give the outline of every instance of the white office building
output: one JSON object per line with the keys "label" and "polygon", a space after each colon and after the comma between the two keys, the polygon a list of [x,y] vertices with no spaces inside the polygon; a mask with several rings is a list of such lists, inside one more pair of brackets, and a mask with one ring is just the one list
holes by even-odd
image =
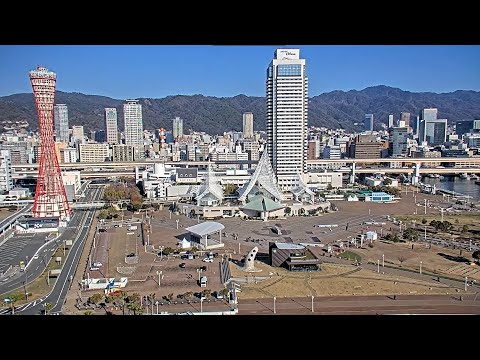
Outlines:
{"label": "white office building", "polygon": [[58,104],[54,106],[54,121],[55,129],[56,141],[63,142],[69,142],[69,132],[68,113],[68,109],[67,105],[63,104]]}
{"label": "white office building", "polygon": [[107,143],[113,145],[118,144],[118,131],[117,112],[116,108],[105,108],[105,121],[106,135],[106,139]]}
{"label": "white office building", "polygon": [[245,112],[247,113],[243,113],[243,138],[245,139],[249,139],[254,137],[254,133],[253,122],[254,118],[253,117],[253,113],[249,112]]}
{"label": "white office building", "polygon": [[124,127],[125,145],[143,146],[143,130],[142,107],[138,102],[138,100],[127,100],[126,99],[127,103],[123,105],[124,113]]}
{"label": "white office building", "polygon": [[0,191],[9,191],[13,189],[12,166],[11,161],[10,150],[0,150]]}
{"label": "white office building", "polygon": [[267,69],[266,93],[267,107],[267,152],[279,186],[283,190],[289,190],[298,185],[298,173],[306,173],[307,145],[308,97],[308,80],[306,70],[305,59],[300,59],[300,49],[276,49],[274,58]]}

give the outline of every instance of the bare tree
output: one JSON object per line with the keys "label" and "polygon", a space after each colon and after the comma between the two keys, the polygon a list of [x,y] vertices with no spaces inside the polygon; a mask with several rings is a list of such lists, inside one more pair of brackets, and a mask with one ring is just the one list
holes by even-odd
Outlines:
{"label": "bare tree", "polygon": [[403,256],[399,256],[398,259],[400,263],[400,266],[402,266],[403,262],[405,262],[407,259]]}

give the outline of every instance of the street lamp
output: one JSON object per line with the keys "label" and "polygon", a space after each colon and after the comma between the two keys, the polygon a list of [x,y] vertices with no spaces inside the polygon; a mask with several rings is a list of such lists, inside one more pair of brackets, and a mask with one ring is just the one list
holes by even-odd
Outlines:
{"label": "street lamp", "polygon": [[312,295],[311,298],[311,310],[313,314],[314,311],[314,302],[313,304],[314,299],[314,295]]}
{"label": "street lamp", "polygon": [[176,228],[178,231],[179,225],[179,219],[176,219]]}
{"label": "street lamp", "polygon": [[160,289],[161,286],[161,279],[163,272],[164,271],[156,271],[156,272],[158,276],[158,283]]}
{"label": "street lamp", "polygon": [[273,300],[273,313],[276,314],[276,298],[274,295]]}
{"label": "street lamp", "polygon": [[377,273],[379,273],[379,270],[380,260],[377,260]]}
{"label": "street lamp", "polygon": [[155,302],[156,308],[156,313],[158,316],[158,308],[159,302],[157,301]]}
{"label": "street lamp", "polygon": [[382,254],[382,267],[386,266],[384,264],[384,254]]}
{"label": "street lamp", "polygon": [[420,261],[420,271],[419,271],[421,275],[422,273],[422,261]]}
{"label": "street lamp", "polygon": [[468,286],[467,282],[468,278],[466,275],[465,280],[465,291],[467,291],[467,284]]}
{"label": "street lamp", "polygon": [[200,302],[200,312],[203,313],[203,295],[201,295]]}

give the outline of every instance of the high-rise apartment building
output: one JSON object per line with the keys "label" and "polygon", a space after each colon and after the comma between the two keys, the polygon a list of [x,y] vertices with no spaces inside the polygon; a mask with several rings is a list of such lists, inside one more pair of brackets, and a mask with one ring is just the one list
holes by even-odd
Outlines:
{"label": "high-rise apartment building", "polygon": [[58,104],[54,106],[54,123],[55,127],[56,141],[67,142],[69,141],[69,132],[68,113],[68,109],[67,105],[63,104]]}
{"label": "high-rise apartment building", "polygon": [[118,131],[117,112],[116,108],[105,108],[105,119],[106,139],[107,143],[112,145],[117,144],[118,144]]}
{"label": "high-rise apartment building", "polygon": [[267,152],[279,186],[284,190],[288,190],[297,185],[298,179],[297,173],[306,173],[307,141],[308,101],[308,82],[305,59],[300,59],[300,49],[277,49],[271,62],[267,69],[266,93],[267,111]]}
{"label": "high-rise apartment building", "polygon": [[395,157],[407,155],[407,148],[409,136],[408,133],[408,127],[395,127],[391,129],[391,138],[390,147],[391,145],[390,151],[391,155]]}
{"label": "high-rise apartment building", "polygon": [[388,118],[388,128],[392,128],[394,125],[394,115],[392,114],[390,114]]}
{"label": "high-rise apartment building", "polygon": [[123,105],[124,115],[124,127],[125,145],[143,146],[143,128],[142,109],[142,105],[138,103],[138,100],[127,100],[126,99],[127,103]]}
{"label": "high-rise apartment building", "polygon": [[253,113],[249,112],[245,112],[247,113],[243,113],[243,138],[248,139],[253,138],[254,134],[253,121]]}
{"label": "high-rise apartment building", "polygon": [[183,119],[179,118],[180,117],[175,117],[173,120],[173,127],[172,134],[174,139],[176,140],[180,137],[183,137]]}
{"label": "high-rise apartment building", "polygon": [[364,123],[364,130],[367,131],[373,131],[373,114],[365,114]]}

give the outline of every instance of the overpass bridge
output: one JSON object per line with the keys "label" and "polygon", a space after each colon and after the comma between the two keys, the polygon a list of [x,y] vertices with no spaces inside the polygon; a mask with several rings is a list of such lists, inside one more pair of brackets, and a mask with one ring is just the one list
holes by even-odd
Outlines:
{"label": "overpass bridge", "polygon": [[[152,166],[155,164],[162,163],[166,165],[178,167],[206,167],[210,164],[219,165],[241,165],[256,164],[259,162],[255,160],[214,161],[181,161],[177,162],[158,160],[144,160],[132,162],[102,162],[90,163],[86,162],[64,163],[59,164],[62,170],[83,170],[92,168],[106,170],[132,170],[136,167]],[[394,158],[362,159],[358,158],[340,159],[324,159],[306,160],[307,167],[313,168],[317,165],[340,164],[394,164],[399,165],[399,167],[432,162],[446,164],[454,163],[461,164],[465,164],[472,167],[480,166],[480,156],[476,157],[470,157],[456,158],[450,157],[428,158]],[[38,170],[38,164],[16,164],[11,166],[14,172],[19,172],[29,170]]]}
{"label": "overpass bridge", "polygon": [[[480,173],[480,156],[478,157],[454,158],[450,157],[432,158],[390,158],[368,159],[319,159],[306,161],[307,171],[324,170],[344,172],[351,175],[350,181],[354,182],[356,173],[392,173],[397,174],[404,173],[413,175],[415,183],[422,174],[436,173],[443,174]],[[88,163],[60,163],[61,170],[80,170],[82,178],[98,178],[128,176],[135,176],[135,170],[153,165],[157,163],[179,167],[206,167],[210,164],[221,165],[238,165],[255,164],[259,161],[244,160],[236,161],[189,161],[171,162],[160,160],[145,160],[133,162],[110,162]],[[13,179],[37,178],[38,164],[12,165],[12,175]],[[429,167],[432,163],[440,164],[440,167]],[[422,164],[428,166],[422,168]]]}

